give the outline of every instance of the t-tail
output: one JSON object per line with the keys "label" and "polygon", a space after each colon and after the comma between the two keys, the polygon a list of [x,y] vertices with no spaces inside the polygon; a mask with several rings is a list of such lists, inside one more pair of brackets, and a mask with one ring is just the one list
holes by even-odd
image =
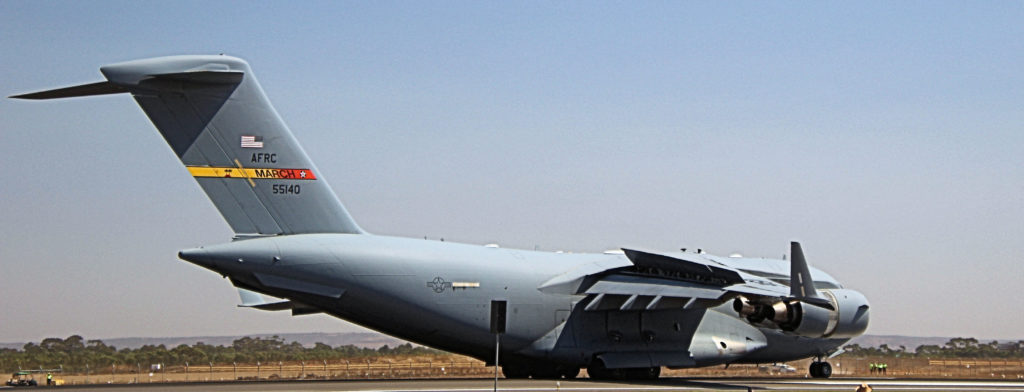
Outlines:
{"label": "t-tail", "polygon": [[151,58],[108,65],[99,69],[108,81],[14,96],[23,99],[48,99],[120,93],[130,93],[211,200],[238,237],[308,233],[363,233],[340,202],[267,99],[249,66],[244,60],[224,55],[200,55]]}

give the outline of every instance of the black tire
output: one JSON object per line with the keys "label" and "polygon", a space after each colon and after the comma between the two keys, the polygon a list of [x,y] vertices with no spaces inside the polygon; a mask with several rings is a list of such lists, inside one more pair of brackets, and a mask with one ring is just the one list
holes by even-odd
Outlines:
{"label": "black tire", "polygon": [[648,368],[634,368],[624,369],[621,373],[622,379],[639,380],[650,380],[657,379],[660,375],[661,367],[652,367]]}
{"label": "black tire", "polygon": [[822,378],[830,378],[832,374],[832,369],[831,365],[827,362],[821,362],[819,368],[819,377]]}
{"label": "black tire", "polygon": [[656,367],[651,367],[648,373],[648,379],[655,380],[653,379],[658,379],[660,376],[661,371],[661,367],[660,366]]}
{"label": "black tire", "polygon": [[814,378],[820,378],[820,368],[821,370],[820,362],[812,362],[809,367],[809,372],[811,377]]}
{"label": "black tire", "polygon": [[502,366],[502,372],[506,379],[527,379],[530,375],[530,371],[528,367],[518,364],[506,364]]}
{"label": "black tire", "polygon": [[589,378],[599,380],[608,380],[612,378],[612,371],[606,368],[602,360],[598,359],[594,359],[591,363],[587,368],[588,376]]}
{"label": "black tire", "polygon": [[561,377],[567,379],[575,379],[579,374],[581,370],[578,366],[568,366],[562,365],[564,366],[559,366],[559,372]]}
{"label": "black tire", "polygon": [[561,378],[561,373],[559,368],[557,365],[550,363],[535,363],[531,366],[530,375],[533,379],[556,379]]}

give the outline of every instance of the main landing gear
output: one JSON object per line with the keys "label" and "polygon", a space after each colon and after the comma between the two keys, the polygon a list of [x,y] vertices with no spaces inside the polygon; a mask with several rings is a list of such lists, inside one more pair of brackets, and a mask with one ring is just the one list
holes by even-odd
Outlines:
{"label": "main landing gear", "polygon": [[829,378],[832,374],[832,368],[829,363],[824,361],[819,357],[814,361],[810,364],[809,371],[812,378]]}
{"label": "main landing gear", "polygon": [[553,363],[528,362],[502,364],[502,371],[506,378],[513,379],[524,379],[528,378],[539,379],[573,379],[577,377],[580,372],[580,368],[571,366],[560,365]]}
{"label": "main landing gear", "polygon": [[661,367],[639,368],[608,369],[600,359],[596,359],[587,368],[588,374],[591,379],[602,380],[652,380],[657,379],[660,375]]}

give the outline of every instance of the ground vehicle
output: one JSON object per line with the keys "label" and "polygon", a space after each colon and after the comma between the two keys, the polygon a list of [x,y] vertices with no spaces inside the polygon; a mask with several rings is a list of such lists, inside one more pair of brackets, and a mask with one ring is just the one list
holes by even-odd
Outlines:
{"label": "ground vehicle", "polygon": [[763,365],[758,368],[760,372],[765,373],[773,374],[778,373],[780,374],[793,373],[797,372],[795,368],[787,364],[780,364],[776,363],[771,365]]}
{"label": "ground vehicle", "polygon": [[19,371],[12,374],[11,378],[7,382],[7,386],[37,386],[37,381],[32,377],[32,372],[26,371]]}

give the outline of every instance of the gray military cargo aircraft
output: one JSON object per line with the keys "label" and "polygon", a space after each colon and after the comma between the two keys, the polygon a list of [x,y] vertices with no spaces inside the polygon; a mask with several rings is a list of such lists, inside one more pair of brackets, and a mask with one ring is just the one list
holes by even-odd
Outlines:
{"label": "gray military cargo aircraft", "polygon": [[[657,378],[662,367],[685,368],[737,363],[770,363],[814,357],[809,373],[815,377],[830,377],[832,370],[826,359],[842,351],[840,346],[867,329],[870,308],[863,294],[846,288],[826,273],[808,266],[799,243],[792,242],[789,260],[718,257],[699,252],[663,254],[630,249],[602,254],[573,254],[520,250],[367,234],[356,224],[269,102],[246,61],[224,55],[192,55],[143,59],[100,67],[107,81],[15,96],[24,99],[46,99],[121,93],[130,93],[235,232],[232,242],[179,251],[179,258],[220,273],[241,290],[243,306],[266,310],[289,310],[294,314],[325,313],[399,338],[495,363],[497,353],[506,378],[573,378],[586,366],[590,377],[604,379]],[[280,299],[271,303],[257,292]],[[504,331],[497,347],[494,333]]]}

